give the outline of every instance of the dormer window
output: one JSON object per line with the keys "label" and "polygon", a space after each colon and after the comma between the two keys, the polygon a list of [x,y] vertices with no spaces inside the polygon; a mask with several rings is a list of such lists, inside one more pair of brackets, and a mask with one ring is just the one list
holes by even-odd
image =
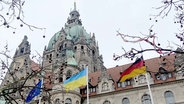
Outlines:
{"label": "dormer window", "polygon": [[170,73],[159,73],[155,74],[157,80],[167,80],[168,78],[172,78],[172,73],[168,72]]}
{"label": "dormer window", "polygon": [[117,85],[118,83],[118,88],[121,88],[119,87],[126,88],[124,87],[128,86],[132,85],[131,80],[127,80],[123,82],[118,82]]}
{"label": "dormer window", "polygon": [[168,70],[163,69],[165,68],[160,67],[159,70],[160,71],[156,73],[155,76],[157,80],[167,80],[168,78],[172,78],[172,73],[167,71]]}
{"label": "dormer window", "polygon": [[88,90],[90,90],[90,93],[92,93],[96,92],[96,87],[92,87]]}
{"label": "dormer window", "polygon": [[146,83],[146,79],[145,75],[139,75],[138,78],[139,84]]}
{"label": "dormer window", "polygon": [[105,91],[109,89],[108,83],[106,82],[105,81],[102,85],[102,91]]}
{"label": "dormer window", "polygon": [[160,75],[161,79],[162,80],[166,80],[167,78],[167,74],[162,74]]}
{"label": "dormer window", "polygon": [[94,92],[96,92],[96,88],[94,86],[93,91]]}
{"label": "dormer window", "polygon": [[172,77],[172,73],[168,73],[168,78],[171,78]]}

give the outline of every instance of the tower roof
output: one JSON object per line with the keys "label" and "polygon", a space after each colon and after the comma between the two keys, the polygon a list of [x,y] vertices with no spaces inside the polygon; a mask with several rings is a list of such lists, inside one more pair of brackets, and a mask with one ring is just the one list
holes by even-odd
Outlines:
{"label": "tower roof", "polygon": [[31,47],[28,41],[28,38],[25,34],[24,38],[16,50],[15,55],[14,53],[14,57],[18,57],[24,55],[29,55],[31,51],[30,52],[30,47]]}
{"label": "tower roof", "polygon": [[[88,34],[82,25],[82,23],[80,19],[79,20],[80,15],[78,11],[76,9],[76,2],[74,2],[74,9],[68,14],[70,15],[68,19],[67,18],[67,23],[66,23],[64,28],[62,28],[62,32],[63,30],[66,34],[66,39],[71,40],[74,42],[76,42],[79,38],[80,36],[84,36],[88,44],[90,42],[90,38],[91,38],[90,34]],[[60,31],[56,33],[55,33],[53,37],[50,40],[48,45],[47,50],[51,50],[52,49],[54,44],[56,43],[59,38],[61,34],[61,31]]]}

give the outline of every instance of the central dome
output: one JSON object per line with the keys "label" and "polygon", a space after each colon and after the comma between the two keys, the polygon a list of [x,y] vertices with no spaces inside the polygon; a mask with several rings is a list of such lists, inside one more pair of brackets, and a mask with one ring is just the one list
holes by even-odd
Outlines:
{"label": "central dome", "polygon": [[55,44],[61,34],[60,31],[54,34],[54,35],[50,40],[48,45],[47,50],[51,50],[53,45],[54,44]]}
{"label": "central dome", "polygon": [[[90,38],[90,34],[88,34],[84,28],[80,25],[73,25],[75,26],[65,28],[64,30],[66,33],[67,37],[71,37],[66,39],[71,40],[74,42],[75,42],[80,38],[78,37],[84,36],[86,40],[87,43],[89,43]],[[54,34],[54,35],[50,40],[48,45],[47,50],[51,50],[53,48],[53,44],[55,44],[58,40],[61,35],[61,31],[58,32]]]}

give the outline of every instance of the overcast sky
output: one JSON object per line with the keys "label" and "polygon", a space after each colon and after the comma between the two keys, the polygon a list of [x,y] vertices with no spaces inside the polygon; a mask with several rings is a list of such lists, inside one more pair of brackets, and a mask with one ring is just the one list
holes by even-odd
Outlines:
{"label": "overcast sky", "polygon": [[[149,33],[148,29],[153,25],[154,32],[157,32],[158,40],[164,48],[168,45],[168,41],[175,42],[177,43],[174,33],[178,31],[176,26],[173,21],[173,14],[170,15],[164,19],[158,19],[158,23],[157,21],[156,24],[154,19],[150,20],[154,14],[158,14],[159,10],[156,10],[155,7],[159,7],[161,4],[161,0],[76,0],[77,8],[80,14],[81,19],[84,27],[88,33],[95,33],[96,39],[98,41],[100,52],[103,56],[105,66],[108,68],[113,67],[117,65],[121,65],[132,62],[131,60],[122,58],[120,61],[113,61],[113,53],[121,54],[123,52],[122,47],[123,47],[127,50],[133,47],[140,49],[140,44],[142,48],[149,48],[149,45],[145,45],[145,43],[135,44],[129,44],[122,41],[120,37],[116,36],[118,30],[123,33],[131,35],[143,36],[140,34],[142,33],[147,35]],[[12,29],[8,29],[4,27],[0,27],[0,48],[2,49],[5,44],[8,43],[9,49],[11,52],[12,57],[15,51],[15,50],[23,39],[24,35],[28,35],[28,40],[31,44],[32,55],[36,55],[36,51],[42,54],[45,45],[47,45],[51,37],[63,27],[66,22],[70,12],[73,8],[74,0],[26,0],[23,10],[24,10],[24,20],[28,23],[40,27],[45,27],[46,31],[37,30],[31,31],[28,27],[24,26],[21,28],[16,29],[15,34],[13,34],[14,30]],[[145,59],[160,56],[148,52],[143,54]],[[47,37],[42,38],[44,34]],[[19,25],[18,21],[15,23]]]}

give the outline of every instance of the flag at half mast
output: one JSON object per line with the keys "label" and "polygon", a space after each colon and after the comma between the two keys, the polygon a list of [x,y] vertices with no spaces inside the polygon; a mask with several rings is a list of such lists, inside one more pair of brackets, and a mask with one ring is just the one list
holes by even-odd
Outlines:
{"label": "flag at half mast", "polygon": [[85,69],[78,73],[74,75],[68,79],[64,81],[64,86],[66,90],[74,90],[75,88],[79,88],[79,87],[87,85],[87,74],[88,76],[87,70],[88,70],[86,67]]}
{"label": "flag at half mast", "polygon": [[139,58],[128,68],[123,72],[121,73],[119,81],[122,82],[123,82],[127,79],[134,77],[140,74],[145,74],[146,72],[146,66],[144,65],[144,61],[142,57],[140,58]]}

